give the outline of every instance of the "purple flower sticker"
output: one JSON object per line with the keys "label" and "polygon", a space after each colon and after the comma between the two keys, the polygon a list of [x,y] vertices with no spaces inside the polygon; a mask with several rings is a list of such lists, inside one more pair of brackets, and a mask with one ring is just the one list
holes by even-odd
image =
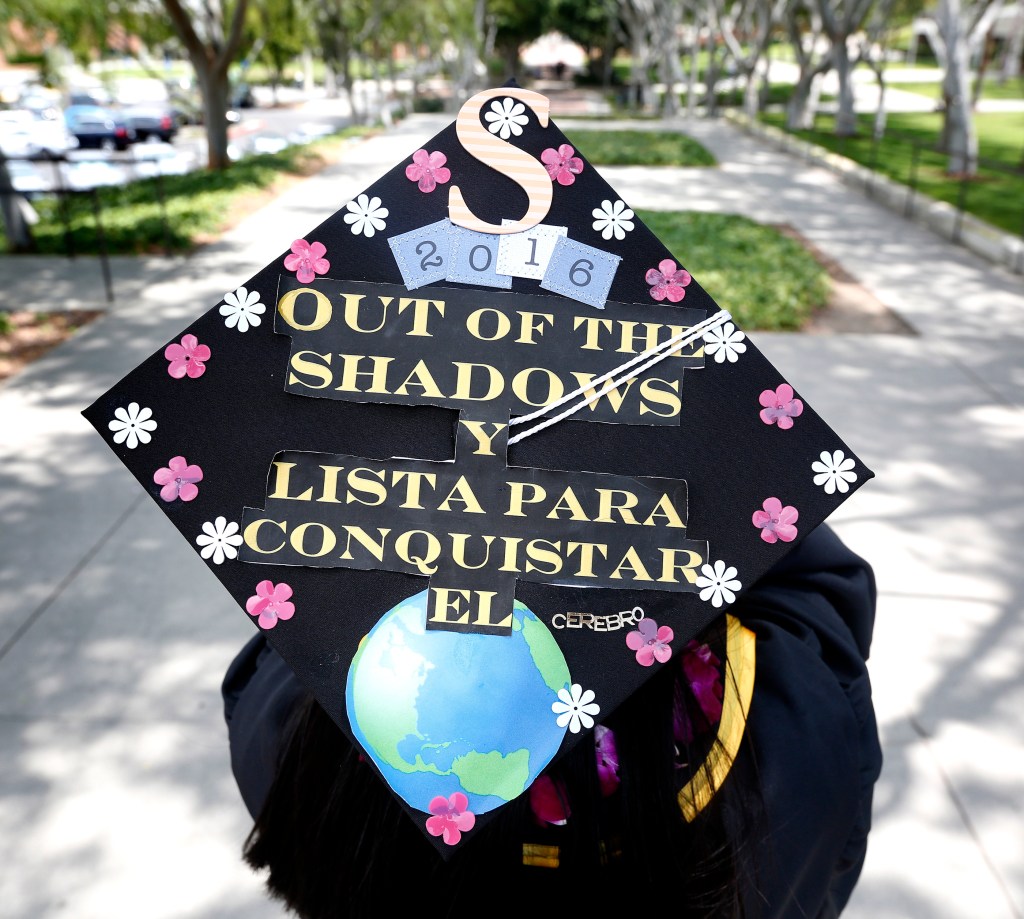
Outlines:
{"label": "purple flower sticker", "polygon": [[412,157],[413,163],[407,166],[405,172],[407,178],[411,181],[418,182],[418,187],[421,192],[428,193],[434,191],[438,184],[447,183],[451,177],[451,171],[445,166],[446,160],[446,155],[439,151],[429,152],[423,148],[415,152]]}
{"label": "purple flower sticker", "polygon": [[763,407],[760,413],[760,418],[764,423],[769,425],[777,423],[780,429],[787,430],[793,427],[793,419],[801,415],[804,407],[802,401],[794,397],[794,391],[790,385],[783,383],[774,390],[767,389],[761,392],[758,403]]}
{"label": "purple flower sticker", "polygon": [[773,544],[779,540],[790,542],[797,536],[797,527],[794,525],[798,519],[798,510],[792,506],[783,506],[780,500],[775,497],[770,497],[763,502],[763,510],[755,511],[752,516],[753,525],[761,529],[761,537],[765,542]]}
{"label": "purple flower sticker", "polygon": [[315,241],[311,244],[303,239],[293,241],[291,248],[291,253],[285,257],[284,264],[287,270],[296,272],[297,280],[301,283],[306,284],[312,282],[317,274],[324,275],[330,270],[330,262],[325,258],[326,248],[322,243]]}
{"label": "purple flower sticker", "polygon": [[653,619],[645,618],[638,623],[637,630],[630,631],[626,637],[626,643],[629,648],[636,652],[636,659],[639,664],[646,667],[652,666],[655,660],[661,663],[668,661],[672,653],[670,644],[674,637],[673,630],[667,626],[658,627],[657,623]]}
{"label": "purple flower sticker", "polygon": [[567,789],[562,781],[547,774],[542,774],[529,787],[529,804],[535,820],[540,826],[550,825],[565,826],[571,814],[568,802]]}
{"label": "purple flower sticker", "polygon": [[690,640],[681,655],[681,663],[685,677],[698,704],[705,723],[694,725],[693,719],[698,714],[694,711],[692,716],[684,704],[677,704],[674,709],[673,730],[677,742],[690,743],[696,734],[708,729],[721,720],[723,691],[720,669],[721,661],[706,643],[700,644],[695,640]]}
{"label": "purple flower sticker", "polygon": [[268,629],[274,628],[279,620],[288,620],[294,615],[295,607],[290,598],[293,592],[291,586],[283,582],[276,585],[271,580],[265,580],[258,583],[256,587],[256,594],[248,598],[246,604],[246,609],[249,614],[258,618],[258,623],[261,628]]}
{"label": "purple flower sticker", "polygon": [[679,268],[673,260],[667,259],[660,262],[657,269],[649,269],[645,277],[646,281],[651,287],[650,294],[654,300],[661,302],[666,299],[673,303],[681,301],[685,295],[685,288],[691,281],[691,276],[686,270]]}
{"label": "purple flower sticker", "polygon": [[575,151],[573,147],[567,144],[561,144],[558,149],[548,148],[542,152],[540,158],[546,169],[552,181],[564,186],[572,185],[575,181],[575,177],[583,171],[584,165],[583,160],[575,155]]}
{"label": "purple flower sticker", "polygon": [[168,374],[177,380],[186,376],[191,379],[200,377],[205,371],[205,362],[211,357],[211,349],[206,345],[200,344],[196,336],[187,333],[179,343],[173,343],[167,346],[164,353],[165,358],[169,361]]}
{"label": "purple flower sticker", "polygon": [[203,470],[197,465],[190,465],[183,456],[177,456],[170,459],[168,466],[157,470],[154,474],[154,482],[162,486],[160,493],[161,498],[166,502],[172,502],[177,499],[187,503],[198,496],[198,488],[196,483],[203,479]]}
{"label": "purple flower sticker", "polygon": [[433,836],[441,836],[447,845],[456,845],[461,839],[462,833],[467,832],[475,826],[475,816],[468,808],[468,797],[460,792],[455,792],[449,797],[437,796],[432,799],[429,805],[429,811],[433,815],[426,820],[426,830]]}
{"label": "purple flower sticker", "polygon": [[597,725],[594,730],[596,763],[602,795],[606,797],[614,793],[620,785],[619,770],[619,763],[614,734],[612,730],[603,725]]}

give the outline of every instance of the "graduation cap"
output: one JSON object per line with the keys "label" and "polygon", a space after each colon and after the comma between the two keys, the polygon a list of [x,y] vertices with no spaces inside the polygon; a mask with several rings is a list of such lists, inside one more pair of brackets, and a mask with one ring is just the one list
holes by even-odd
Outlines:
{"label": "graduation cap", "polygon": [[473,832],[605,718],[873,474],[684,268],[687,254],[669,252],[549,119],[548,99],[516,85],[472,96],[452,124],[398,164],[302,240],[281,240],[282,252],[97,400],[84,414],[320,703],[360,748],[441,853],[472,843]]}

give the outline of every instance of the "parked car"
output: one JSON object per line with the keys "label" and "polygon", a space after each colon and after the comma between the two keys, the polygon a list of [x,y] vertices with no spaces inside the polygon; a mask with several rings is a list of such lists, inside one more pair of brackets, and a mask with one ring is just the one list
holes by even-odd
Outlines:
{"label": "parked car", "polygon": [[128,125],[134,130],[137,140],[142,141],[157,139],[169,143],[177,133],[179,125],[175,111],[169,103],[143,103],[124,107],[122,113]]}
{"label": "parked car", "polygon": [[71,135],[63,120],[47,118],[33,111],[21,109],[0,111],[0,149],[6,157],[32,157],[54,155],[61,155],[77,145],[75,138]]}
{"label": "parked car", "polygon": [[89,105],[72,105],[65,109],[64,116],[68,129],[77,139],[80,147],[124,150],[136,140],[135,131],[118,111],[105,107]]}

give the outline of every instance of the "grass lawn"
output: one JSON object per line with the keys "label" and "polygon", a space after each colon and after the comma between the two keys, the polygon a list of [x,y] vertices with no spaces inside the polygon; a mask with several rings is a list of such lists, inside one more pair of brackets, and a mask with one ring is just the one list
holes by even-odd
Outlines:
{"label": "grass lawn", "polygon": [[[981,98],[986,100],[1024,99],[1024,77],[1019,77],[1001,84],[994,78],[985,78]],[[887,83],[887,87],[916,93],[939,101],[942,97],[941,82]]]}
{"label": "grass lawn", "polygon": [[[218,174],[204,171],[162,177],[167,216],[166,238],[161,212],[157,179],[144,179],[122,186],[100,188],[99,193],[103,227],[110,254],[175,253],[187,252],[225,231],[242,216],[263,203],[287,181],[313,174],[337,156],[346,138],[366,133],[368,128],[351,128],[306,145],[291,147],[278,153],[253,155],[233,163],[229,169]],[[65,228],[56,197],[49,196],[32,201],[40,219],[32,232],[39,254],[66,254]],[[80,255],[100,252],[91,195],[75,195],[68,199],[69,222],[75,249]],[[0,224],[0,253],[6,249],[6,239]]]}
{"label": "grass lawn", "polygon": [[585,130],[572,130],[568,136],[571,143],[594,165],[692,166],[712,166],[717,164],[709,151],[690,137],[674,132],[630,130],[612,131],[591,131]]}
{"label": "grass lawn", "polygon": [[[861,133],[856,137],[841,139],[831,134],[832,116],[819,116],[815,131],[798,132],[799,136],[850,158],[904,184],[910,184],[914,153],[913,140],[922,145],[918,166],[916,187],[922,194],[957,205],[961,191],[961,181],[946,175],[947,157],[935,150],[942,124],[942,116],[937,113],[900,113],[888,115],[888,131],[874,155],[871,137],[871,115],[861,116]],[[1001,164],[1009,173],[980,165],[977,176],[967,184],[964,205],[966,211],[989,223],[1015,234],[1024,232],[1024,113],[1005,114],[983,113],[975,116],[981,157]],[[761,117],[765,122],[783,128],[785,121],[784,114],[766,113]]]}
{"label": "grass lawn", "polygon": [[742,328],[753,330],[798,330],[814,310],[826,304],[830,288],[827,273],[802,245],[772,227],[763,225],[742,216],[688,211],[658,211],[638,210],[637,215],[691,273],[723,309],[727,309]]}

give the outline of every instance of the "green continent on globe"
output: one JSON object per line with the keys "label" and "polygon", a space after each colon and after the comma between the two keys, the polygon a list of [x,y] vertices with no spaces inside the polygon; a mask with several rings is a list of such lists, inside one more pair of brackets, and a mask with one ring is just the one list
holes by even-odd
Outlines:
{"label": "green continent on globe", "polygon": [[521,602],[514,603],[511,635],[499,635],[426,629],[427,593],[426,589],[388,611],[363,639],[349,669],[346,691],[346,710],[355,737],[394,791],[412,807],[427,813],[432,798],[460,791],[468,796],[472,812],[480,814],[505,804],[525,791],[556,754],[568,729],[559,726],[551,708],[558,691],[572,684],[567,663],[548,626]]}
{"label": "green continent on globe", "polygon": [[523,749],[504,755],[497,751],[486,753],[471,752],[456,758],[452,765],[452,771],[460,780],[463,789],[467,792],[472,792],[483,795],[494,795],[509,801],[525,791],[529,778],[529,750]]}

